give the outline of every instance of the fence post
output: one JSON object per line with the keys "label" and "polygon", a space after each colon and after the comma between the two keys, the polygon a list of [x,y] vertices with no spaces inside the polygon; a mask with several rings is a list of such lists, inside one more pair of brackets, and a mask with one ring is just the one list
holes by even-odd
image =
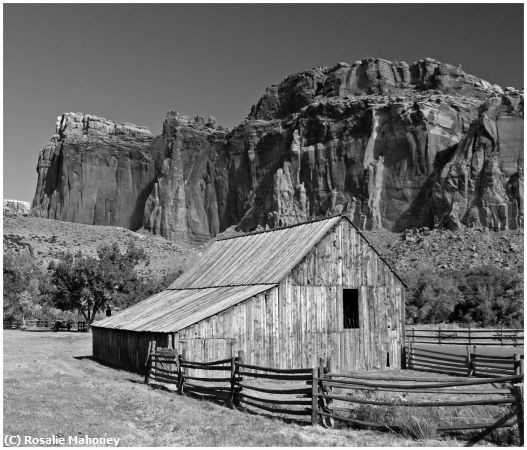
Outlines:
{"label": "fence post", "polygon": [[317,376],[318,370],[315,366],[312,369],[312,390],[311,394],[312,400],[312,404],[311,425],[313,426],[317,425],[318,419],[318,410],[317,412],[318,404],[318,383]]}
{"label": "fence post", "polygon": [[415,343],[415,327],[412,327],[412,344]]}
{"label": "fence post", "polygon": [[441,345],[441,327],[439,324],[438,329],[438,344]]}
{"label": "fence post", "polygon": [[231,409],[234,407],[235,397],[236,377],[237,371],[237,362],[238,358],[233,356],[231,351],[231,384],[230,389],[231,387],[230,407]]}
{"label": "fence post", "polygon": [[154,358],[157,351],[157,341],[153,340],[155,341],[151,341],[151,363],[150,370],[154,378],[156,377],[156,371],[157,361],[155,360],[152,361],[153,357]]}
{"label": "fence post", "polygon": [[182,364],[185,359],[185,350],[183,349],[181,354],[178,355],[178,379],[177,392],[180,396],[184,394],[184,371],[182,365]]}
{"label": "fence post", "polygon": [[466,350],[467,376],[471,377],[470,376],[471,371],[470,364],[471,364],[470,349],[469,345],[466,345]]}
{"label": "fence post", "polygon": [[237,380],[238,385],[238,389],[236,389],[235,402],[235,406],[240,406],[241,402],[240,395],[243,389],[240,385],[239,387],[239,381],[243,381],[243,377],[239,376],[240,366],[244,364],[245,362],[244,350],[239,350],[238,353],[238,360],[235,373],[237,378],[239,378],[238,382]]}
{"label": "fence post", "polygon": [[407,360],[406,362],[407,356],[407,352],[406,347],[407,346],[403,345],[401,351],[401,366],[402,370],[406,370],[407,368]]}
{"label": "fence post", "polygon": [[468,345],[471,345],[471,327],[469,322],[468,327]]}
{"label": "fence post", "polygon": [[514,353],[514,367],[515,375],[521,375],[521,370],[520,363],[521,361],[520,356],[518,353]]}
{"label": "fence post", "polygon": [[476,355],[477,354],[474,353],[470,354],[470,358],[468,372],[468,377],[473,376],[475,375],[476,367]]}
{"label": "fence post", "polygon": [[150,341],[149,340],[147,355],[145,363],[145,377],[144,381],[146,385],[148,382],[150,368],[149,365],[151,357],[152,342]]}
{"label": "fence post", "polygon": [[523,387],[523,383],[511,386],[511,392],[515,399],[516,408],[516,412],[521,446],[525,445],[524,444],[524,408]]}
{"label": "fence post", "polygon": [[503,324],[500,324],[500,345],[503,346]]}

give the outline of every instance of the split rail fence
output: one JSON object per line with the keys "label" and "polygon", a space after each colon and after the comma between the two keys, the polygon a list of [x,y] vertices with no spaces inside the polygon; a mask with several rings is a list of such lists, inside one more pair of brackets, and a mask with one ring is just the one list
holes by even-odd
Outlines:
{"label": "split rail fence", "polygon": [[24,321],[20,320],[3,320],[3,329],[20,329],[28,331],[34,331],[69,330],[75,330],[84,332],[88,330],[87,325],[85,321],[67,322],[48,320],[29,319]]}
{"label": "split rail fence", "polygon": [[[462,407],[478,405],[509,406],[508,412],[497,420],[473,423],[439,424],[437,431],[483,430],[476,437],[477,441],[497,428],[511,427],[518,424],[521,442],[523,443],[523,374],[503,377],[470,379],[401,378],[333,373],[330,369],[330,361],[326,364],[321,360],[318,368],[278,369],[245,364],[243,352],[238,352],[238,356],[209,362],[190,361],[170,348],[159,348],[151,341],[145,366],[145,382],[153,381],[175,385],[178,393],[213,401],[250,412],[277,415],[283,419],[332,426],[337,421],[361,428],[398,431],[396,425],[360,420],[353,417],[351,405],[367,405],[393,407]],[[439,398],[444,394],[464,397],[460,400],[429,401],[420,399],[413,401],[402,398],[408,394],[433,394]],[[400,393],[396,398],[372,400],[372,394],[382,392]],[[334,405],[340,402],[348,406],[340,409]],[[469,389],[474,386],[483,387],[483,389]]]}
{"label": "split rail fence", "polygon": [[447,375],[486,377],[508,376],[517,375],[523,375],[524,355],[517,353],[509,355],[494,355],[487,353],[478,352],[477,346],[466,346],[465,354],[456,354],[445,350],[439,351],[439,350],[420,347],[416,347],[411,342],[410,345],[403,348],[403,368],[418,371],[440,373]]}
{"label": "split rail fence", "polygon": [[407,326],[405,334],[407,345],[412,344],[462,345],[495,346],[522,346],[524,343],[524,329],[500,328],[456,328],[452,329],[439,326],[436,328],[412,327]]}

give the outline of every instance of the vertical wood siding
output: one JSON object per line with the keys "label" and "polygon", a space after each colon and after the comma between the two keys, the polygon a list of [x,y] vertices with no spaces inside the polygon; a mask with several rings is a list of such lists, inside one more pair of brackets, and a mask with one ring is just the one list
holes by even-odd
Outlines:
{"label": "vertical wood siding", "polygon": [[125,369],[134,372],[143,373],[150,341],[155,340],[158,346],[167,346],[167,334],[138,332],[92,327],[92,333],[93,355],[95,359],[108,365]]}
{"label": "vertical wood siding", "polygon": [[[334,370],[347,371],[363,369],[386,369],[389,354],[390,368],[401,368],[401,350],[404,322],[404,286],[367,242],[346,220],[341,220],[292,271],[278,286],[174,334],[174,344],[180,353],[184,349],[188,359],[202,361],[223,359],[243,349],[247,363],[282,368],[310,367],[318,362],[318,357],[331,358]],[[105,329],[94,329],[94,356],[103,361],[142,371],[133,358],[138,358],[144,365],[145,351],[139,353],[136,348],[147,349],[148,339],[155,339],[148,334]],[[356,288],[359,293],[359,329],[344,329],[342,288]],[[214,376],[210,372],[205,376]]]}

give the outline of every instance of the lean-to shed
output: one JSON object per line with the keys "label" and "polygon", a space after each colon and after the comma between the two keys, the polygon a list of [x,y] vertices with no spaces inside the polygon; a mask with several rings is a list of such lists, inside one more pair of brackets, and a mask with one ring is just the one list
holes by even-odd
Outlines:
{"label": "lean-to shed", "polygon": [[187,359],[202,361],[222,359],[242,349],[249,364],[280,368],[309,367],[321,357],[330,357],[334,368],[340,371],[377,368],[400,368],[404,323],[404,286],[402,281],[346,216],[342,215],[266,231],[217,240],[206,250],[198,262],[165,290],[113,316],[93,324],[93,354],[96,359],[133,371],[142,372],[150,339],[164,347],[169,341],[180,351],[185,350]]}

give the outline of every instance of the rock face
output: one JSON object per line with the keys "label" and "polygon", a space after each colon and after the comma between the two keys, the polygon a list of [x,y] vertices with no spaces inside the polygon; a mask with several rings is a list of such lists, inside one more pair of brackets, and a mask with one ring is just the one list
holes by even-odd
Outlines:
{"label": "rock face", "polygon": [[30,203],[28,202],[16,200],[4,199],[3,202],[3,210],[4,214],[22,215],[25,216],[29,215],[30,207]]}
{"label": "rock face", "polygon": [[153,142],[153,147],[159,149],[162,156],[153,189],[146,203],[144,211],[144,228],[173,240],[197,243],[210,239],[231,223],[227,212],[228,179],[224,162],[220,156],[225,145],[228,131],[217,124],[212,117],[207,121],[200,117],[192,119],[170,110],[163,125],[163,133]]}
{"label": "rock face", "polygon": [[523,226],[523,97],[516,92],[511,92],[506,95],[490,97],[481,107],[479,118],[473,122],[466,136],[456,148],[448,162],[434,175],[433,204],[436,210],[436,217],[452,229],[458,229],[461,223],[471,226],[485,226],[493,230],[515,229]]}
{"label": "rock face", "polygon": [[500,229],[523,227],[523,92],[501,88],[462,71],[461,67],[427,59],[411,64],[370,58],[350,64],[340,63],[331,68],[321,67],[289,76],[279,84],[269,87],[242,124],[229,131],[211,119],[191,118],[169,111],[161,135],[153,139],[144,128],[81,115],[63,115],[54,138],[42,151],[39,161],[39,181],[32,210],[45,217],[146,229],[176,241],[201,242],[235,224],[245,232],[260,227],[274,227],[345,211],[361,229],[398,231],[414,227],[446,226],[453,229],[469,225]]}
{"label": "rock face", "polygon": [[148,129],[127,123],[116,123],[99,117],[77,113],[67,113],[57,119],[56,132],[52,139],[40,152],[37,168],[38,176],[36,193],[32,205],[33,214],[41,217],[88,224],[113,225],[134,229],[140,228],[142,224],[144,202],[150,193],[152,181],[155,175],[155,161],[150,147],[153,137]]}

